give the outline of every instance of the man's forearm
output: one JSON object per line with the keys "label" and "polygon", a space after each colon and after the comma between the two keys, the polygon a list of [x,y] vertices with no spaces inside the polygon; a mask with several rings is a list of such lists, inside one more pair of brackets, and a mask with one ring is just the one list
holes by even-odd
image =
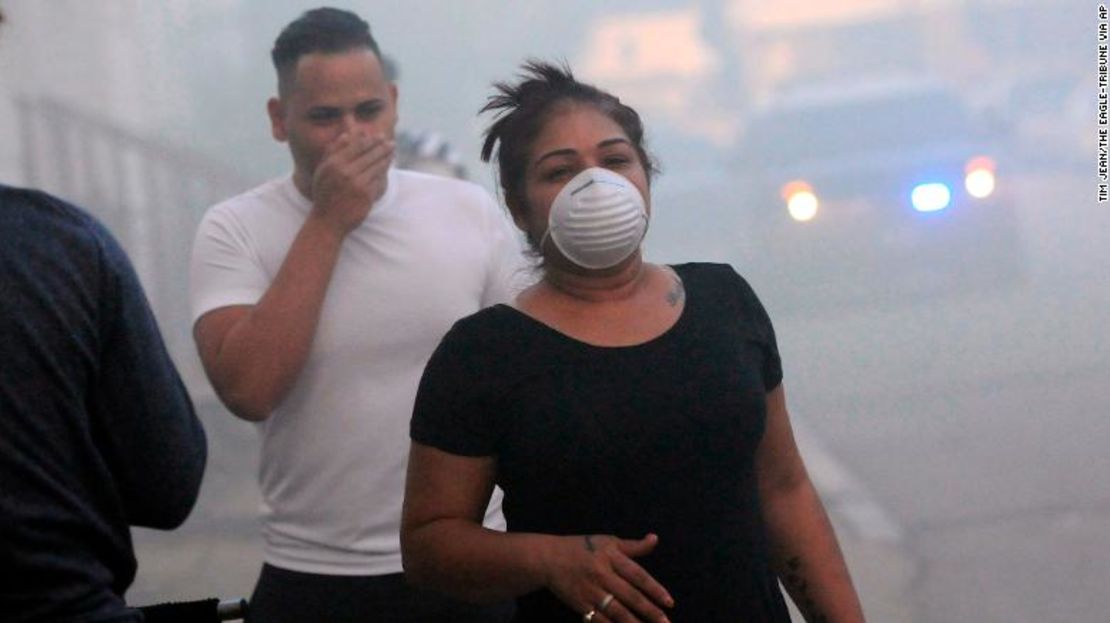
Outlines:
{"label": "man's forearm", "polygon": [[243,418],[256,421],[266,419],[284,397],[302,369],[310,351],[325,297],[344,237],[333,228],[310,215],[296,236],[273,282],[258,303],[235,321],[225,334],[215,354],[210,376],[219,395],[233,412]]}

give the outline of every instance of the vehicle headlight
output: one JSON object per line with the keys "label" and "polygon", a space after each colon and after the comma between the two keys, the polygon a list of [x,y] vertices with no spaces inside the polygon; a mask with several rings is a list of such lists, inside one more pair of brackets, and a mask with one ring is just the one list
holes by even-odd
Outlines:
{"label": "vehicle headlight", "polygon": [[986,198],[994,192],[996,183],[994,162],[990,159],[985,157],[978,157],[970,160],[965,167],[965,187],[969,195],[978,199]]}
{"label": "vehicle headlight", "polygon": [[807,182],[796,180],[784,185],[781,190],[781,194],[786,203],[788,212],[793,219],[800,222],[810,221],[815,217],[819,209],[819,202],[811,187]]}

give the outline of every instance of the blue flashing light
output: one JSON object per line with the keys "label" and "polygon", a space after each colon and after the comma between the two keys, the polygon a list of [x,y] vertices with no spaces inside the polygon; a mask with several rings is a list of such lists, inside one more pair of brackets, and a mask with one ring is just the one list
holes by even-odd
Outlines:
{"label": "blue flashing light", "polygon": [[914,209],[920,212],[934,212],[942,210],[948,207],[951,201],[951,192],[947,185],[942,183],[924,183],[916,186],[911,193],[911,199]]}

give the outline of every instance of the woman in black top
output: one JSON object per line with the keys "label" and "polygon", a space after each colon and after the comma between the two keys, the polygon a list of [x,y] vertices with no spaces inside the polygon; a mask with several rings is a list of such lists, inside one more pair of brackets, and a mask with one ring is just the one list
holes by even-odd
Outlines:
{"label": "woman in black top", "polygon": [[[750,286],[728,266],[708,264],[654,265],[642,261],[639,246],[647,220],[651,163],[643,147],[643,130],[637,114],[612,96],[575,80],[568,69],[532,62],[519,85],[502,84],[485,109],[502,113],[488,131],[482,157],[488,161],[496,143],[502,190],[515,221],[543,260],[543,279],[519,296],[513,306],[495,306],[459,321],[446,336],[429,363],[420,386],[411,429],[413,440],[401,537],[406,575],[414,581],[472,601],[518,598],[518,621],[790,621],[777,582],[781,579],[809,621],[863,621],[862,613],[831,527],[794,444],[785,404],[781,367],[771,323]],[[503,487],[507,534],[483,529],[480,519],[495,483]]]}

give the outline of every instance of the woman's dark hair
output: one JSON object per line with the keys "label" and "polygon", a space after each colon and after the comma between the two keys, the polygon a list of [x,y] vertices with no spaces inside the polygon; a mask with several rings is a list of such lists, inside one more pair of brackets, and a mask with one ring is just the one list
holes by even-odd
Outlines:
{"label": "woman's dark hair", "polygon": [[385,64],[379,47],[370,31],[369,24],[353,12],[329,7],[323,7],[307,11],[284,28],[275,41],[271,56],[279,81],[279,93],[286,93],[291,82],[295,66],[300,57],[314,53],[336,54],[356,49],[369,49]]}
{"label": "woman's dark hair", "polygon": [[514,212],[524,206],[524,180],[530,148],[556,105],[569,101],[592,105],[616,122],[624,131],[643,164],[649,184],[653,173],[659,172],[657,166],[644,147],[644,129],[638,113],[614,96],[591,85],[577,81],[566,64],[557,65],[533,59],[523,63],[519,83],[497,82],[493,85],[497,93],[490,96],[479,113],[494,112],[497,116],[486,130],[481,155],[483,162],[489,162],[493,156],[497,160],[499,183],[510,211]]}

